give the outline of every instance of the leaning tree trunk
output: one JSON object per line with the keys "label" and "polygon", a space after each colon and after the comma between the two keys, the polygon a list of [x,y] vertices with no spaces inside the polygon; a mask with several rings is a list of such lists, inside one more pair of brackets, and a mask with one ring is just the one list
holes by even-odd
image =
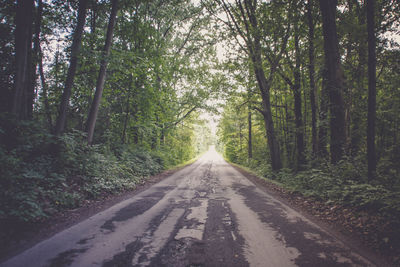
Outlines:
{"label": "leaning tree trunk", "polygon": [[367,0],[367,21],[368,43],[368,114],[367,137],[367,147],[368,169],[368,179],[370,180],[375,177],[376,169],[376,164],[375,137],[376,104],[376,50],[375,52],[376,42],[374,24],[374,10],[375,0]]}
{"label": "leaning tree trunk", "polygon": [[330,142],[331,162],[336,163],[342,159],[344,146],[346,141],[345,130],[345,115],[344,113],[345,107],[343,99],[344,83],[344,74],[341,66],[340,59],[338,38],[337,34],[335,17],[336,13],[337,0],[319,0],[322,18],[324,41],[325,66],[327,73],[327,88],[329,93],[330,105],[330,128],[331,138]]}
{"label": "leaning tree trunk", "polygon": [[101,61],[99,75],[97,80],[96,89],[93,101],[90,110],[86,125],[86,129],[88,136],[88,144],[91,144],[93,140],[93,135],[99,107],[104,87],[106,73],[107,67],[108,59],[110,52],[112,42],[113,32],[116,20],[118,0],[112,0],[112,8],[107,29],[105,45],[103,51],[103,57]]}
{"label": "leaning tree trunk", "polygon": [[271,166],[273,170],[278,170],[282,168],[281,158],[279,144],[275,134],[273,121],[272,116],[270,98],[269,89],[269,85],[262,67],[261,53],[260,48],[259,42],[257,46],[257,39],[255,43],[256,44],[254,54],[252,57],[254,70],[257,80],[261,94],[262,100],[263,110],[263,114],[267,137],[271,160]]}
{"label": "leaning tree trunk", "polygon": [[[242,3],[241,1],[235,1],[240,11],[241,20],[245,26],[245,32],[237,25],[242,24],[237,22],[237,17],[229,10],[229,6],[225,1],[221,1],[223,7],[227,14],[233,22],[235,28],[245,41],[251,59],[253,64],[253,69],[261,95],[263,108],[262,113],[263,114],[271,160],[271,166],[274,171],[281,169],[282,165],[279,144],[275,134],[272,116],[270,98],[270,86],[269,82],[266,78],[262,63],[261,50],[261,38],[259,30],[259,26],[257,20],[257,13],[256,11],[257,1],[246,0]],[[273,70],[271,70],[271,78],[272,76]],[[272,69],[276,69],[275,65]]]}
{"label": "leaning tree trunk", "polygon": [[60,135],[64,132],[66,121],[67,112],[73,84],[78,62],[78,57],[81,45],[82,35],[85,23],[87,8],[88,0],[80,0],[79,3],[77,23],[73,36],[73,40],[71,48],[71,52],[70,63],[67,74],[64,90],[62,95],[61,102],[59,109],[59,113],[56,124],[55,131],[55,135]]}
{"label": "leaning tree trunk", "polygon": [[14,83],[15,89],[11,108],[11,112],[15,114],[20,119],[28,119],[27,101],[28,99],[28,87],[30,68],[29,70],[31,60],[28,58],[31,56],[32,38],[32,23],[34,4],[34,0],[18,0],[17,3],[15,36],[15,52],[16,62],[15,60],[16,68],[15,81]]}
{"label": "leaning tree trunk", "polygon": [[[253,64],[254,71],[260,91],[262,99],[263,110],[263,114],[267,137],[271,160],[271,164],[272,170],[276,171],[282,169],[282,164],[280,150],[279,145],[274,128],[274,125],[272,115],[270,99],[270,85],[267,80],[265,74],[263,67],[261,53],[260,33],[257,29],[258,26],[255,12],[253,11],[248,13],[250,15],[249,20],[251,24],[254,31],[253,36],[253,41],[250,47],[250,51],[251,57]],[[256,8],[252,4],[246,2],[247,8]]]}
{"label": "leaning tree trunk", "polygon": [[273,122],[272,118],[271,107],[268,82],[265,77],[264,70],[263,72],[262,68],[255,67],[255,71],[260,90],[261,92],[263,108],[263,114],[265,126],[266,128],[267,140],[269,148],[271,160],[271,166],[273,170],[278,170],[282,168],[282,164],[281,160],[279,144],[275,134]]}

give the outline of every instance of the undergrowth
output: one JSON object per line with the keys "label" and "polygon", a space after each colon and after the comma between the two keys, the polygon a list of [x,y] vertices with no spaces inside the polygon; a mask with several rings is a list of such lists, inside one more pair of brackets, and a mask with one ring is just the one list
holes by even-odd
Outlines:
{"label": "undergrowth", "polygon": [[333,202],[345,206],[353,207],[359,210],[367,210],[370,212],[378,213],[389,217],[400,218],[400,182],[396,173],[392,172],[393,176],[390,177],[379,171],[375,181],[367,181],[366,167],[361,160],[353,160],[345,159],[335,165],[324,162],[317,165],[313,164],[303,167],[304,170],[296,172],[288,168],[284,168],[278,172],[273,172],[269,164],[254,160],[238,163],[247,167],[253,170],[260,176],[277,181],[290,190],[294,192],[298,192],[306,196],[310,196],[322,201]]}
{"label": "undergrowth", "polygon": [[117,149],[110,149],[111,145],[101,145],[87,146],[85,133],[77,131],[72,132],[59,137],[52,135],[35,123],[29,122],[16,122],[10,119],[2,119],[0,127],[0,202],[0,223],[28,223],[41,221],[60,211],[79,207],[86,200],[99,198],[105,195],[113,194],[133,188],[147,177],[188,159],[175,157],[166,150],[151,151],[145,148],[128,146]]}
{"label": "undergrowth", "polygon": [[[257,160],[250,160],[239,162],[235,162],[252,170],[258,175],[278,184],[282,187],[291,192],[300,194],[326,204],[327,206],[335,208],[339,206],[348,211],[351,209],[353,221],[361,222],[358,219],[369,213],[370,223],[365,225],[365,230],[361,233],[370,232],[374,236],[377,246],[383,248],[388,248],[396,250],[400,249],[400,209],[400,180],[396,169],[387,170],[387,165],[381,164],[378,169],[378,173],[375,180],[369,181],[367,179],[366,166],[361,157],[355,160],[345,159],[335,165],[330,164],[326,162],[312,162],[301,171],[296,172],[293,170],[285,168],[278,172],[273,172],[268,162],[264,162]],[[374,226],[370,226],[371,222]]]}

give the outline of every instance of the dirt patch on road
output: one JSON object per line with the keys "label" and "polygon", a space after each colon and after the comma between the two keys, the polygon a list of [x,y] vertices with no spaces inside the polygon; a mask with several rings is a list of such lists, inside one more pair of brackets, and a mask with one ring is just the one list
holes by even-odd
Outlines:
{"label": "dirt patch on road", "polygon": [[104,195],[101,199],[93,200],[85,200],[82,207],[73,210],[69,210],[55,214],[45,221],[37,223],[25,224],[19,224],[13,223],[5,226],[1,225],[0,238],[0,261],[5,260],[31,247],[37,243],[50,237],[57,233],[74,225],[120,202],[130,198],[147,189],[167,177],[189,165],[186,166],[175,168],[147,178],[142,183],[137,185],[135,189],[123,192],[116,195]]}
{"label": "dirt patch on road", "polygon": [[325,230],[338,238],[360,254],[374,262],[379,266],[400,266],[400,261],[399,257],[400,253],[399,249],[383,247],[377,245],[376,236],[382,226],[377,222],[375,217],[367,214],[355,216],[358,213],[350,208],[328,203],[304,196],[299,193],[289,191],[265,179],[263,179],[237,166],[231,165],[238,171],[255,184],[262,190],[272,195],[285,204],[293,208],[317,224]]}

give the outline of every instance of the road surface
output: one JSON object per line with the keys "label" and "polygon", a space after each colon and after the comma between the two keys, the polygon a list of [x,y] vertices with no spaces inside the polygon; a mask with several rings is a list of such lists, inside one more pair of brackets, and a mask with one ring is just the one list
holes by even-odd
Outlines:
{"label": "road surface", "polygon": [[265,267],[296,266],[374,266],[371,262],[354,252],[343,243],[300,214],[257,187],[227,163],[211,148],[203,157],[193,164],[179,171],[135,196],[112,207],[74,226],[59,233],[1,264],[1,266],[161,266],[261,266]]}

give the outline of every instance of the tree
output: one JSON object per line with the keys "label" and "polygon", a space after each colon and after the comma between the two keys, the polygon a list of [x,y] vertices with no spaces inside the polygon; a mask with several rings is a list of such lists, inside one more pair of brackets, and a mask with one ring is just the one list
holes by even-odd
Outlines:
{"label": "tree", "polygon": [[336,27],[336,12],[337,0],[320,0],[320,7],[322,18],[324,45],[326,80],[326,87],[329,94],[330,104],[330,144],[331,162],[336,163],[341,160],[344,153],[343,149],[346,141],[345,130],[345,120],[343,95],[344,85],[344,74],[341,66],[339,48],[339,42]]}
{"label": "tree", "polygon": [[117,11],[118,9],[117,5],[119,0],[111,0],[112,8],[110,16],[106,35],[106,39],[103,51],[103,56],[100,65],[99,75],[97,81],[95,94],[90,109],[86,125],[86,129],[88,136],[88,144],[91,144],[93,140],[93,135],[99,107],[104,87],[106,73],[108,60],[112,43],[113,32],[116,20]]}
{"label": "tree", "polygon": [[267,25],[260,25],[257,17],[259,5],[256,1],[247,0],[243,1],[236,1],[237,6],[236,9],[226,2],[222,0],[221,4],[228,16],[231,20],[233,25],[230,25],[231,30],[240,35],[245,42],[247,52],[252,62],[253,71],[257,81],[262,100],[262,110],[259,111],[263,114],[271,160],[271,165],[273,170],[278,170],[282,168],[281,155],[279,145],[275,131],[272,117],[270,97],[270,89],[273,76],[276,70],[283,51],[283,48],[286,44],[288,36],[284,35],[282,38],[282,47],[280,52],[276,58],[269,57],[270,65],[270,74],[267,80],[263,65],[261,39],[261,28]]}
{"label": "tree", "polygon": [[375,48],[376,44],[375,29],[374,18],[375,4],[375,0],[367,0],[366,4],[367,6],[367,21],[368,43],[368,114],[367,137],[367,149],[368,171],[368,179],[371,180],[375,177],[376,171],[376,164],[375,137],[376,104],[376,55]]}
{"label": "tree", "polygon": [[[302,116],[301,81],[301,76],[300,72],[301,64],[301,53],[299,44],[300,40],[300,31],[299,27],[300,19],[299,13],[295,15],[294,28],[294,35],[293,39],[294,45],[294,64],[290,58],[288,51],[286,51],[286,60],[288,61],[288,65],[291,70],[293,74],[293,79],[291,79],[284,73],[282,65],[279,66],[279,73],[280,75],[290,87],[293,93],[294,103],[295,128],[296,158],[296,169],[301,170],[306,161],[304,151],[305,151],[304,138],[304,128]],[[297,5],[297,9],[301,9],[299,5]]]}
{"label": "tree", "polygon": [[329,101],[329,94],[327,86],[327,72],[325,68],[323,68],[321,72],[322,72],[322,86],[320,96],[320,103],[319,116],[318,139],[318,156],[322,158],[326,158],[328,155],[327,147],[328,141],[328,123]]}
{"label": "tree", "polygon": [[43,8],[43,4],[42,0],[38,0],[38,5],[36,10],[36,14],[34,32],[33,45],[33,49],[32,53],[30,57],[30,68],[29,75],[30,73],[29,79],[27,85],[27,106],[28,118],[33,118],[33,109],[35,94],[36,83],[37,77],[37,72],[36,72],[40,56],[40,41],[42,18]]}
{"label": "tree", "polygon": [[28,106],[31,102],[29,99],[31,96],[29,91],[30,71],[30,66],[32,54],[32,24],[34,4],[34,0],[18,0],[17,3],[15,36],[15,57],[16,71],[14,84],[15,88],[12,107],[12,112],[20,119],[28,119],[31,113],[32,105]]}
{"label": "tree", "polygon": [[78,63],[78,58],[81,46],[82,35],[84,28],[86,18],[86,14],[87,10],[88,0],[80,0],[79,2],[77,22],[75,30],[73,35],[73,39],[71,47],[70,58],[70,62],[64,89],[61,99],[59,110],[59,114],[57,118],[55,129],[55,134],[59,135],[63,133],[65,128],[67,114],[73,83],[74,85],[74,79]]}
{"label": "tree", "polygon": [[297,155],[297,168],[302,169],[306,161],[304,151],[305,151],[304,142],[304,133],[302,115],[301,87],[300,74],[300,68],[301,60],[300,56],[299,37],[298,21],[295,21],[294,31],[295,55],[294,81],[293,87],[294,99],[295,118],[296,128],[296,133]]}
{"label": "tree", "polygon": [[247,92],[248,96],[248,118],[247,116],[248,124],[248,157],[249,159],[253,158],[253,153],[252,134],[252,108],[250,100],[251,100],[252,94],[251,90],[249,87]]}
{"label": "tree", "polygon": [[307,8],[308,30],[308,40],[309,46],[308,50],[309,54],[309,62],[308,66],[309,70],[309,74],[310,96],[310,100],[312,116],[311,122],[312,126],[312,150],[313,156],[317,155],[318,149],[317,123],[317,109],[316,96],[315,73],[315,68],[314,57],[315,59],[314,50],[314,31],[313,8],[313,0],[307,0]]}

